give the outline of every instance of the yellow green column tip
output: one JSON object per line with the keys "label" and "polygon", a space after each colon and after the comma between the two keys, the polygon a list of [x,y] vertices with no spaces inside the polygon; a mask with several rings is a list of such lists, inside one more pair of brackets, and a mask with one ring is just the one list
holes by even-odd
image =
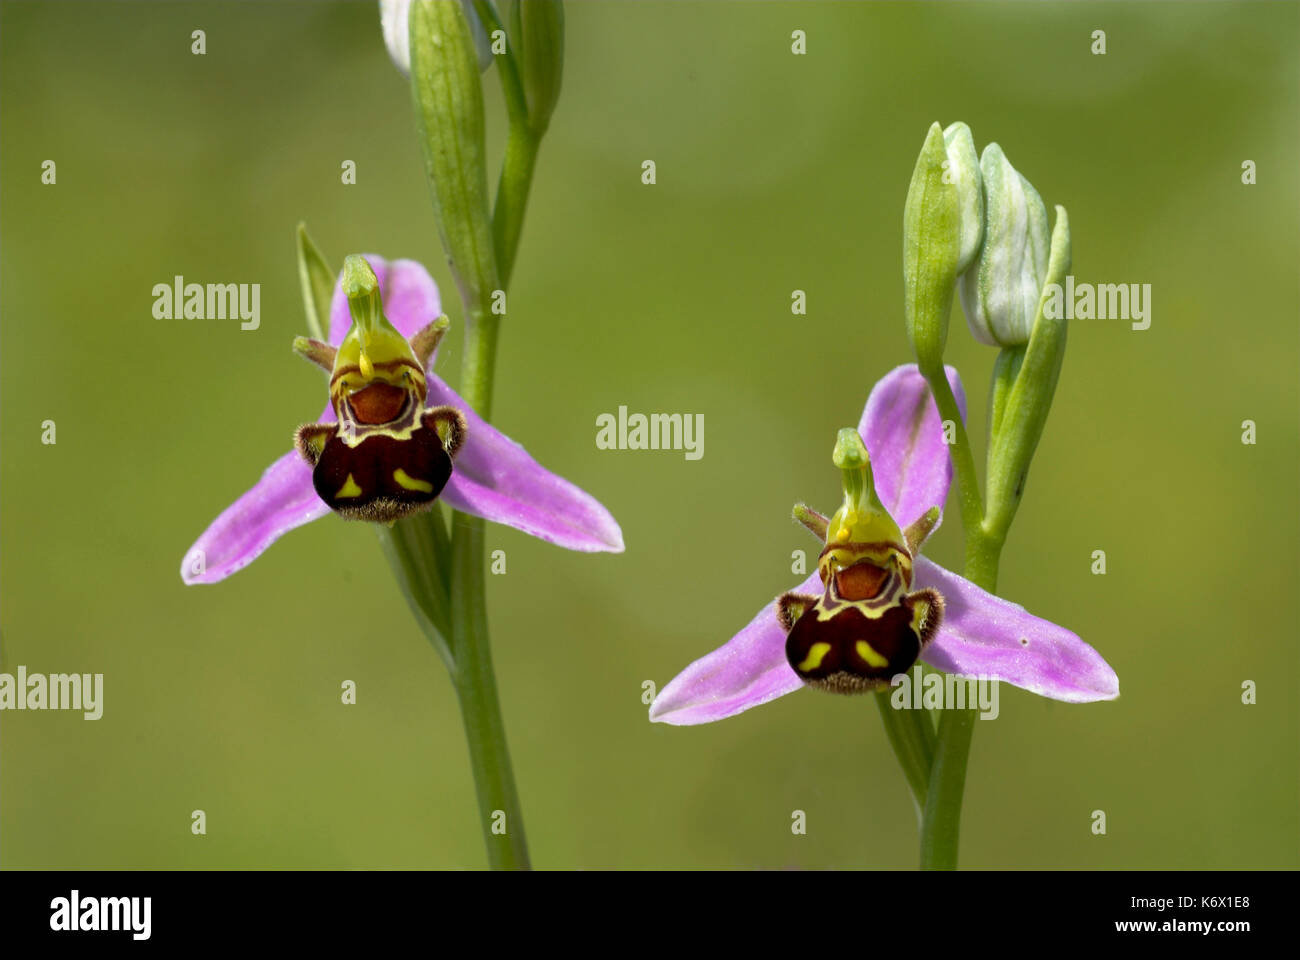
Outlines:
{"label": "yellow green column tip", "polygon": [[345,258],[342,276],[342,290],[347,299],[353,324],[347,339],[355,339],[357,349],[356,361],[364,378],[374,377],[374,364],[376,356],[381,361],[391,359],[391,355],[406,356],[410,352],[405,340],[384,315],[377,276],[361,255],[350,255]]}
{"label": "yellow green column tip", "polygon": [[894,542],[900,539],[901,533],[877,496],[874,485],[869,453],[856,428],[846,427],[838,432],[833,454],[833,462],[841,471],[844,503],[832,518],[827,531],[827,543],[854,541]]}

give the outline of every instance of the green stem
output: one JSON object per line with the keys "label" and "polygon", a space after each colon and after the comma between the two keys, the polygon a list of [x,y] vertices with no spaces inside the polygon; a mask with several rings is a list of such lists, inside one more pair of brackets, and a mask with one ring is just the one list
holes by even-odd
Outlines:
{"label": "green stem", "polygon": [[[486,606],[484,523],[481,518],[452,513],[450,600],[454,673],[490,864],[497,869],[528,869],[529,863],[523,819],[509,754],[491,657]],[[462,397],[486,421],[491,415],[499,320],[486,302],[465,304],[468,318],[462,368]],[[512,161],[508,147],[493,219],[493,237],[500,285],[506,286],[514,259],[533,170],[536,141],[529,136],[526,163]]]}
{"label": "green stem", "polygon": [[[511,123],[494,210],[489,218],[481,77],[468,33],[469,25],[458,3],[420,3],[412,8],[410,26],[412,96],[441,239],[461,296],[466,331],[462,362],[461,396],[485,422],[491,418],[495,362],[500,318],[491,309],[507,285],[513,267],[544,121],[531,125],[525,87],[516,53],[510,46],[496,60]],[[383,543],[420,625],[449,666],[460,705],[490,863],[495,868],[526,869],[529,865],[523,824],[492,665],[485,594],[485,526],[483,520],[453,511],[449,535],[439,510],[434,522],[403,521],[384,534]],[[494,7],[485,0],[476,0],[475,10],[490,34],[502,28]],[[558,31],[559,13],[541,26]]]}
{"label": "green stem", "polygon": [[[451,651],[455,665],[454,680],[458,694],[490,865],[496,869],[527,869],[529,865],[522,814],[510,760],[491,657],[485,595],[484,526],[482,519],[457,512],[452,514],[450,595],[451,613]],[[462,373],[462,397],[486,420],[490,413],[498,320],[484,309],[469,308]]]}
{"label": "green stem", "polygon": [[468,320],[466,330],[461,376],[461,395],[474,410],[485,420],[490,420],[492,401],[494,370],[499,330],[499,318],[494,316],[487,307],[467,307]]}
{"label": "green stem", "polygon": [[950,453],[958,480],[959,506],[963,527],[966,531],[976,530],[983,521],[983,507],[973,453],[965,425],[954,395],[941,365],[937,370],[922,370],[923,375],[929,384],[942,420],[953,423],[955,442],[950,445]]}
{"label": "green stem", "polygon": [[968,532],[966,538],[966,557],[964,573],[965,578],[990,593],[996,592],[1001,552],[1005,542],[982,526],[975,531]]}
{"label": "green stem", "polygon": [[[509,131],[493,214],[492,230],[499,281],[502,289],[507,288],[512,274],[542,131],[533,129],[524,88],[513,44],[521,39],[515,36],[504,55],[498,55],[496,59],[509,121]],[[504,28],[493,6],[485,0],[475,0],[475,8],[489,34]]]}
{"label": "green stem", "polygon": [[524,122],[512,122],[507,141],[492,226],[500,282],[504,288],[508,285],[513,269],[538,150],[539,139]]}
{"label": "green stem", "polygon": [[[505,54],[493,56],[498,68],[508,115],[512,126],[520,122],[527,123],[528,119],[527,101],[512,41],[507,46]],[[492,4],[485,0],[475,0],[475,10],[489,35],[497,31],[506,32]],[[520,40],[515,36],[514,41]]]}
{"label": "green stem", "polygon": [[453,514],[451,602],[452,614],[452,649],[456,664],[454,678],[459,699],[489,861],[493,869],[529,869],[529,861],[523,820],[509,754],[490,652],[485,597],[484,520],[458,513]]}
{"label": "green stem", "polygon": [[939,724],[935,758],[930,773],[930,790],[922,817],[920,844],[920,868],[930,870],[954,870],[957,865],[960,819],[967,762],[976,711],[950,709],[942,711]]}
{"label": "green stem", "polygon": [[[960,819],[968,757],[977,710],[944,710],[940,717],[925,803],[921,820],[920,863],[921,869],[955,869],[957,865]],[[950,384],[941,369],[924,372],[942,418],[955,424],[955,443],[951,445],[951,455],[958,481],[960,510],[965,536],[965,574],[967,579],[990,592],[996,589],[998,567],[1003,540],[985,530],[983,501],[980,493],[972,447]]]}
{"label": "green stem", "polygon": [[[922,869],[955,869],[957,865],[961,811],[968,757],[977,711],[972,709],[949,709],[943,711],[939,723],[933,764],[930,771],[929,792],[922,817],[920,847],[920,865]],[[991,593],[996,589],[998,567],[1002,543],[986,535],[980,526],[967,528],[967,557],[965,571],[967,579]]]}

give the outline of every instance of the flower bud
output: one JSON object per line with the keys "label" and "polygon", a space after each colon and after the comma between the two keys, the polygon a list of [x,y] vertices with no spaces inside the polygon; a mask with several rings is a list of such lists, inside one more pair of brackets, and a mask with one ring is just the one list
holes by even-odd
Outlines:
{"label": "flower bud", "polygon": [[936,123],[931,126],[913,172],[904,211],[904,301],[906,327],[922,372],[941,369],[949,316],[962,251],[961,204],[955,183],[950,180],[950,164],[942,128]]}
{"label": "flower bud", "polygon": [[560,92],[564,51],[564,14],[561,0],[521,0],[513,4],[512,16],[513,22],[512,36],[517,38],[521,78],[527,101],[529,123],[536,134],[546,130]]}
{"label": "flower bud", "polygon": [[416,0],[411,9],[411,80],[418,128],[440,236],[463,302],[472,310],[480,309],[498,286],[488,199],[483,95],[470,24],[460,0]]}
{"label": "flower bud", "polygon": [[[1043,295],[1036,308],[1032,332],[1025,347],[1004,349],[995,367],[991,409],[986,505],[984,523],[987,531],[999,538],[1004,538],[1022,498],[1029,468],[1051,407],[1065,351],[1068,330],[1066,318],[1048,316],[1044,307],[1048,298]],[[1061,284],[1071,267],[1071,246],[1068,216],[1064,207],[1057,206],[1044,285]]]}
{"label": "flower bud", "polygon": [[[410,75],[409,17],[411,0],[380,0],[381,27],[390,56],[403,75]],[[472,32],[480,71],[486,71],[493,61],[489,40],[485,28],[474,9],[472,0],[461,0]]]}
{"label": "flower bud", "polygon": [[966,271],[978,253],[983,239],[984,225],[984,197],[979,159],[970,128],[964,122],[955,122],[944,130],[944,140],[947,156],[946,181],[956,186],[959,205],[961,238],[957,269],[959,275]]}
{"label": "flower bud", "polygon": [[1050,238],[1046,207],[1036,190],[1009,162],[997,143],[987,145],[980,161],[984,200],[983,243],[974,262],[960,278],[959,293],[972,335],[983,344],[1008,347],[1024,344],[1029,340],[1047,273]]}

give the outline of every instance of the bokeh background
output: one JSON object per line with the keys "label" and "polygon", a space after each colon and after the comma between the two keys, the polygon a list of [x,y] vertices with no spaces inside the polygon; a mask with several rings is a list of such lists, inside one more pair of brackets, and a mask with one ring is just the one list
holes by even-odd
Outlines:
{"label": "bokeh background", "polygon": [[[549,868],[915,866],[917,825],[873,703],[803,692],[707,728],[649,725],[640,695],[728,637],[791,583],[791,550],[816,547],[787,517],[794,499],[833,507],[838,487],[827,460],[837,427],[856,421],[872,382],[910,357],[901,310],[901,209],[914,159],[930,122],[968,121],[980,146],[996,139],[1049,202],[1069,207],[1078,280],[1153,284],[1152,328],[1134,333],[1124,321],[1075,321],[1058,395],[1002,565],[1001,593],[1077,630],[1117,668],[1123,694],[1117,702],[1066,706],[1003,686],[1000,719],[976,725],[963,824],[962,864],[989,867],[1286,867],[1300,860],[1297,655],[1298,441],[1297,5],[1291,4],[1132,4],[570,3],[563,96],[542,152],[499,352],[496,422],[544,463],[596,494],[623,524],[625,555],[577,555],[493,526],[487,547],[506,550],[508,574],[489,578],[494,653],[534,862]],[[350,251],[417,258],[432,266],[456,326],[440,368],[455,383],[461,318],[438,243],[404,81],[386,57],[375,3],[4,3],[0,8],[0,440],[0,669],[105,674],[104,719],[68,713],[0,713],[0,863],[9,867],[480,867],[485,860],[458,712],[443,666],[415,627],[370,529],[329,518],[286,536],[251,567],[215,587],[185,588],[177,568],[191,542],[321,408],[324,379],[288,349],[303,327],[292,234],[303,219],[336,267]],[[198,282],[260,282],[262,328],[242,333],[236,321],[153,320],[151,287],[178,274]],[[705,414],[705,454],[597,450],[595,418],[623,404],[633,411]],[[979,449],[992,351],[973,342],[956,307],[947,354],[964,374]],[[484,76],[496,162],[504,114],[495,69]],[[956,509],[928,553],[960,564]],[[808,316],[790,315],[791,290],[808,291]],[[790,54],[791,30],[807,31],[808,55]],[[791,835],[791,810],[807,811],[808,835]],[[190,834],[193,809],[207,811],[207,836]],[[207,55],[190,54],[190,32],[206,30]],[[1108,54],[1090,54],[1092,30],[1107,31]],[[1108,574],[1090,574],[1092,550],[1107,551]],[[43,160],[57,161],[57,185],[39,183]],[[1258,185],[1240,183],[1242,161],[1258,164]],[[1257,422],[1258,444],[1241,444],[1242,420]],[[358,704],[340,705],[345,679],[358,683]],[[640,183],[644,159],[657,161],[657,185]],[[1258,683],[1258,704],[1241,704],[1242,681]],[[57,421],[57,445],[40,443],[45,419]],[[339,183],[346,159],[357,162],[357,185]],[[1104,838],[1089,830],[1096,809],[1108,814]]]}

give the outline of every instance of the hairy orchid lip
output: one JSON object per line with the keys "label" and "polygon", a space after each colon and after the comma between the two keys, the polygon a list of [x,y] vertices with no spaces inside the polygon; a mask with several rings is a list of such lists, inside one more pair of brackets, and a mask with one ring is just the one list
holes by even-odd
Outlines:
{"label": "hairy orchid lip", "polygon": [[929,642],[942,619],[943,600],[935,590],[901,597],[876,612],[860,603],[830,603],[829,592],[820,599],[790,597],[791,605],[805,604],[804,611],[792,624],[785,642],[786,661],[804,684],[835,693],[861,693],[887,686],[892,676],[910,669]]}

